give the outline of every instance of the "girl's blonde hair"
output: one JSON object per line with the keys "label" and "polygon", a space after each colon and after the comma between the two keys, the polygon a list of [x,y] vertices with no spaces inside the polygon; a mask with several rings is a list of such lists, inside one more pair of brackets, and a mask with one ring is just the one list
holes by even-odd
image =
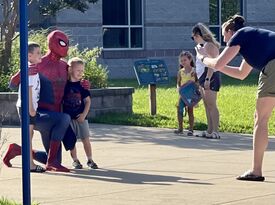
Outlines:
{"label": "girl's blonde hair", "polygon": [[207,26],[202,23],[197,23],[193,28],[192,30],[193,34],[198,35],[200,35],[205,42],[210,42],[214,44],[217,48],[220,48],[220,43],[216,40],[214,35],[207,27]]}
{"label": "girl's blonde hair", "polygon": [[185,56],[190,60],[190,65],[193,67],[195,67],[194,58],[191,52],[187,51],[182,51],[179,55],[178,59],[179,61],[179,67],[182,68],[182,66],[180,62],[182,57]]}

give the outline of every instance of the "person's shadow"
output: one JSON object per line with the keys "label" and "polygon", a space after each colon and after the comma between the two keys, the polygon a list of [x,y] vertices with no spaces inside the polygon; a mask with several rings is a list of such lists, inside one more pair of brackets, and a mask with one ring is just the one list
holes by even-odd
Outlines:
{"label": "person's shadow", "polygon": [[174,183],[184,183],[202,185],[214,185],[211,183],[205,182],[201,182],[196,179],[178,177],[152,174],[148,174],[132,172],[121,171],[117,170],[107,169],[87,170],[84,169],[80,170],[73,170],[69,173],[63,174],[65,173],[58,173],[46,172],[46,174],[50,174],[48,175],[55,174],[60,175],[85,179],[97,180],[116,183],[137,184],[163,185],[171,185]]}

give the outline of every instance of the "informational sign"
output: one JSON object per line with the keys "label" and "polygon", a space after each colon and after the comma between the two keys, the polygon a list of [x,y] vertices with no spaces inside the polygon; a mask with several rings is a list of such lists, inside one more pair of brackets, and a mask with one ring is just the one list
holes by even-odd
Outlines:
{"label": "informational sign", "polygon": [[167,67],[164,61],[162,60],[149,59],[147,60],[140,60],[135,62],[134,67],[134,68],[139,85],[162,84],[168,84],[169,82],[169,75]]}
{"label": "informational sign", "polygon": [[168,84],[169,82],[169,75],[167,67],[164,61],[162,60],[153,59],[149,59],[147,60],[140,60],[135,62],[134,64],[134,68],[139,85],[148,85],[149,95],[149,103],[150,111],[151,115],[156,115],[157,111],[156,103],[156,85],[159,84]]}

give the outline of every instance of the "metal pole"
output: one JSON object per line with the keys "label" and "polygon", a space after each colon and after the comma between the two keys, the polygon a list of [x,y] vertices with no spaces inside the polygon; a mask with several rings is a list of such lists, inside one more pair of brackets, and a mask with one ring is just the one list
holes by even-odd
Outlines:
{"label": "metal pole", "polygon": [[28,18],[27,11],[27,0],[20,0],[20,58],[21,80],[21,92],[22,106],[21,104],[22,110],[22,126],[21,130],[22,138],[22,175],[23,181],[22,179],[23,189],[23,205],[31,205],[31,198],[30,177],[30,149],[29,126],[29,108],[28,101],[29,97],[28,82],[28,50],[27,46],[28,42],[28,29],[27,22]]}

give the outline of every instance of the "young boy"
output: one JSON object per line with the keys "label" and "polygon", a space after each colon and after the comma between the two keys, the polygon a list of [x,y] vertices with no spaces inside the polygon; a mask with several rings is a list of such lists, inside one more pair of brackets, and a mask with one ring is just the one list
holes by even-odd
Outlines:
{"label": "young boy", "polygon": [[[29,114],[30,122],[29,120],[30,140],[30,171],[33,172],[45,172],[44,168],[40,166],[35,164],[33,160],[32,147],[32,142],[34,126],[36,121],[36,112],[38,105],[40,90],[40,82],[39,75],[38,73],[34,75],[29,75]],[[29,42],[28,45],[28,60],[29,68],[34,67],[39,63],[41,62],[41,54],[40,45],[37,43],[33,42]],[[19,87],[18,95],[18,99],[16,104],[20,119],[21,117],[21,84]]]}
{"label": "young boy", "polygon": [[[80,80],[82,79],[84,72],[84,61],[77,57],[73,57],[75,58],[70,59],[68,63],[69,67],[69,80],[66,85],[64,95],[63,108],[63,112],[69,114],[72,119],[71,126],[75,133],[77,137],[77,139],[81,139],[82,141],[87,158],[87,163],[88,167],[94,169],[98,168],[97,164],[93,161],[92,156],[92,151],[91,144],[89,138],[90,138],[88,121],[85,119],[89,111],[91,103],[90,95],[89,91],[83,88],[80,84]],[[78,161],[76,149],[75,147],[71,152],[71,156],[73,160],[73,167],[76,169],[80,169],[83,167],[79,160]]]}

